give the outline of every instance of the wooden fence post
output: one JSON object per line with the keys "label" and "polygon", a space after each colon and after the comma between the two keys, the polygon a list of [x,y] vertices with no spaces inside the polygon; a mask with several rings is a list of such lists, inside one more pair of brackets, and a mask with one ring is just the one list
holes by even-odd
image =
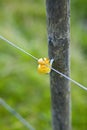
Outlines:
{"label": "wooden fence post", "polygon": [[[69,52],[70,34],[70,25],[69,21],[70,17],[70,5],[69,0],[46,0],[47,21],[48,25],[48,51],[50,59],[54,58],[53,67],[57,70],[58,70],[64,74],[68,76],[69,76]],[[51,71],[50,76],[51,95],[52,107],[52,116],[53,130],[70,130],[71,125],[70,120],[70,90],[69,81],[62,76],[53,71]]]}

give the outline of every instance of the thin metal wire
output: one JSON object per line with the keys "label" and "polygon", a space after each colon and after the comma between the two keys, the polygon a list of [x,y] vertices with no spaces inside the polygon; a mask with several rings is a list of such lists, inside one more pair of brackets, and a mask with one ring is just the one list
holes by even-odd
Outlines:
{"label": "thin metal wire", "polygon": [[10,106],[1,98],[0,99],[0,104],[4,107],[11,113],[13,114],[11,115],[14,115],[19,121],[20,119],[20,123],[21,122],[30,130],[34,130],[36,129],[32,127],[22,116],[18,113]]}
{"label": "thin metal wire", "polygon": [[[82,85],[76,81],[72,79],[64,74],[57,70],[52,67],[51,68],[51,69],[65,78],[69,80],[81,88],[87,91],[87,87],[86,87]],[[8,40],[2,36],[0,34],[0,38],[5,41],[9,44],[18,49],[26,54],[30,56],[34,59],[38,61],[38,58],[37,58],[31,54],[27,52],[18,46]]]}
{"label": "thin metal wire", "polygon": [[66,75],[65,75],[57,70],[53,68],[51,68],[51,69],[65,78],[69,80],[81,88],[87,91],[87,88],[76,81],[72,79]]}
{"label": "thin metal wire", "polygon": [[12,46],[23,52],[31,57],[36,60],[38,60],[38,58],[37,58],[31,54],[27,52],[20,47],[16,45],[2,36],[0,34],[0,39],[1,39],[5,41]]}

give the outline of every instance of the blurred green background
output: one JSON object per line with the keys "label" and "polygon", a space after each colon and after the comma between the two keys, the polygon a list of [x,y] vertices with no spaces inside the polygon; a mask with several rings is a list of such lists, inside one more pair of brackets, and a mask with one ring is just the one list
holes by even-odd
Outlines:
{"label": "blurred green background", "polygon": [[[51,108],[49,80],[49,75],[42,75],[38,74],[37,69],[37,62],[33,59],[25,54],[12,47],[5,42],[0,39],[0,96],[11,106],[19,113],[38,130],[52,130],[51,123]],[[48,56],[47,49],[47,43],[46,16],[45,1],[41,0],[0,0],[0,35],[2,35],[6,38],[23,48],[25,50],[31,53],[35,56],[39,58]],[[71,43],[70,48],[71,48],[70,52],[71,72],[71,77],[82,84],[87,86],[87,59],[86,61],[87,55],[87,0],[71,0]],[[71,105],[72,113],[71,111],[72,117],[72,130],[87,130],[87,92],[83,90],[77,86],[71,83]],[[0,105],[0,130],[28,130],[25,126],[7,111],[4,107]]]}

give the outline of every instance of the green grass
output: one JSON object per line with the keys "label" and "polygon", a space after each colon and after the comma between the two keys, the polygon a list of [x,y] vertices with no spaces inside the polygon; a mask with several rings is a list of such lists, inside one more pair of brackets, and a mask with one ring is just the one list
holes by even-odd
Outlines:
{"label": "green grass", "polygon": [[[37,62],[33,59],[12,47],[5,42],[0,39],[0,96],[11,106],[18,112],[29,122],[38,130],[52,130],[51,123],[51,108],[49,80],[49,75],[42,75],[38,74],[37,69]],[[46,19],[45,2],[38,0],[28,0],[30,1],[24,0],[14,0],[16,1],[8,0],[0,0],[0,34],[21,47],[25,50],[31,53],[37,57],[47,57],[47,40]],[[87,56],[86,49],[86,31],[81,31],[84,30],[83,26],[80,26],[81,21],[77,20],[75,15],[72,10],[71,27],[71,49],[70,53],[71,57],[71,77],[86,86],[87,86],[87,67],[86,54]],[[79,88],[72,83],[71,92],[72,123],[73,130],[87,130],[87,92]],[[23,125],[4,108],[0,105],[0,130],[28,130]],[[72,5],[73,7],[73,2]]]}

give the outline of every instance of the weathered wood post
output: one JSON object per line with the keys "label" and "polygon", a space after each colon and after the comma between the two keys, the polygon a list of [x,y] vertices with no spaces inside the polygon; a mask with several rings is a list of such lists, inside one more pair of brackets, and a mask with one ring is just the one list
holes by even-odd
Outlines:
{"label": "weathered wood post", "polygon": [[[50,59],[54,58],[53,67],[57,70],[58,70],[64,74],[68,76],[69,76],[69,52],[70,34],[70,26],[69,22],[70,14],[70,9],[69,0],[46,0],[47,19],[48,25],[48,45],[49,55]],[[52,116],[53,130],[70,130],[70,90],[69,81],[60,75],[53,71],[51,71],[50,76],[51,95],[52,105]]]}

